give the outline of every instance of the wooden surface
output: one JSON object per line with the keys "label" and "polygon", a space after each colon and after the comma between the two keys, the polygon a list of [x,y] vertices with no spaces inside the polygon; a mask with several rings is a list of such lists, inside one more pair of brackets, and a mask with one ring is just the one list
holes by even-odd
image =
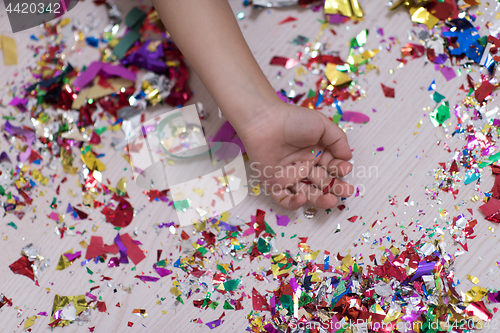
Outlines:
{"label": "wooden surface", "polygon": [[[398,68],[401,46],[408,41],[408,32],[418,29],[413,27],[406,11],[388,12],[384,1],[360,1],[366,13],[365,20],[356,25],[351,22],[335,27],[336,37],[327,28],[320,40],[327,51],[337,51],[344,60],[348,53],[348,42],[363,29],[370,28],[370,34],[365,49],[378,48],[381,37],[376,35],[376,29],[383,27],[386,41],[391,35],[397,39],[390,52],[383,47],[372,63],[379,67],[380,73],[374,70],[355,79],[367,95],[362,99],[342,105],[343,110],[360,111],[370,116],[370,122],[364,125],[348,125],[347,133],[354,156],[354,172],[347,179],[360,188],[362,195],[345,200],[346,210],[334,209],[329,214],[320,210],[312,220],[305,220],[302,208],[294,212],[282,210],[266,196],[250,197],[229,212],[247,222],[257,209],[266,210],[266,219],[278,235],[277,244],[279,252],[288,249],[294,254],[298,251],[296,239],[289,239],[293,234],[308,238],[308,245],[314,250],[369,255],[373,253],[380,254],[379,245],[371,245],[375,239],[390,236],[398,245],[402,240],[400,224],[406,226],[417,221],[425,228],[436,224],[447,227],[438,209],[447,209],[447,221],[471,207],[478,222],[475,231],[477,238],[468,242],[469,251],[456,259],[456,277],[460,280],[459,291],[471,289],[472,283],[465,278],[467,274],[477,276],[482,287],[500,288],[497,262],[499,249],[497,235],[487,228],[498,226],[485,220],[477,208],[480,202],[471,202],[470,197],[482,193],[474,191],[474,185],[462,186],[456,200],[448,193],[440,193],[441,204],[429,199],[425,186],[434,183],[427,173],[453,157],[437,142],[442,133],[432,125],[427,116],[434,103],[429,97],[428,87],[435,78],[438,90],[453,105],[463,97],[457,88],[466,82],[464,75],[448,81],[423,58],[412,60],[402,68]],[[152,225],[173,219],[173,209],[157,202],[150,203],[140,189],[131,180],[132,174],[126,161],[108,145],[112,137],[123,137],[122,132],[107,132],[103,136],[105,145],[98,151],[106,156],[100,159],[106,166],[103,176],[114,186],[121,177],[127,176],[130,201],[137,212],[131,225],[121,231],[137,234],[136,239],[142,243],[147,255],[134,272],[131,264],[109,269],[105,264],[87,264],[94,273],[91,277],[80,264],[82,258],[63,271],[55,271],[60,255],[69,250],[82,251],[79,242],[93,235],[102,236],[105,243],[112,243],[116,232],[99,211],[84,209],[92,220],[74,221],[67,215],[65,221],[80,231],[87,230],[85,235],[59,237],[54,233],[55,222],[47,218],[53,196],[58,198],[58,213],[64,213],[69,202],[75,205],[82,202],[81,192],[73,176],[60,187],[61,196],[54,193],[63,175],[61,168],[56,172],[45,171],[44,175],[58,174],[46,187],[38,186],[32,193],[35,202],[21,221],[11,214],[0,219],[0,291],[13,300],[15,308],[3,308],[0,312],[2,332],[20,332],[24,326],[23,320],[42,311],[51,312],[54,295],[80,295],[97,285],[102,287],[94,293],[106,302],[109,314],[93,310],[91,323],[81,326],[74,324],[56,331],[73,332],[88,332],[88,327],[96,326],[95,332],[208,332],[207,326],[189,322],[200,317],[203,322],[216,320],[222,312],[221,306],[216,310],[200,310],[192,306],[192,300],[204,297],[184,298],[185,304],[173,308],[174,298],[170,292],[171,275],[154,283],[142,283],[133,276],[137,274],[155,275],[152,268],[158,249],[163,249],[163,257],[172,257],[169,253],[178,253],[179,237],[164,229],[158,235]],[[299,34],[314,40],[320,29],[323,13],[297,8],[262,10],[243,7],[240,0],[231,0],[234,13],[242,11],[247,15],[239,23],[256,59],[275,88],[307,92],[320,77],[307,72],[304,87],[291,86],[295,72],[268,65],[273,56],[295,57],[304,47],[291,45],[290,41]],[[4,67],[0,58],[0,96],[4,105],[10,101],[14,88],[31,79],[27,66],[33,65],[36,59],[26,45],[36,44],[29,37],[40,34],[40,27],[12,35],[5,12],[0,4],[0,33],[16,38],[19,60],[17,66]],[[7,267],[20,257],[21,248],[30,243],[40,247],[42,256],[51,260],[51,266],[41,273],[40,288],[25,276],[15,275]],[[66,16],[85,26],[97,25],[85,32],[86,36],[99,33],[107,20],[104,7],[95,8],[91,1],[84,1]],[[224,120],[219,118],[216,106],[197,77],[192,72],[191,85],[195,95],[189,103],[202,102],[210,117],[202,123],[208,135],[214,135]],[[264,258],[251,264],[247,258],[237,264],[243,268],[233,274],[233,279],[242,275],[247,295],[254,285],[261,292],[275,288],[277,283],[258,282],[246,273],[270,266],[269,260]],[[251,310],[251,300],[245,298],[242,311],[226,311],[225,322],[216,330],[222,332],[243,332],[247,326],[246,316]],[[98,51],[88,46],[66,58],[78,68],[98,58]],[[41,317],[34,323],[33,332],[49,332],[49,317]],[[480,191],[490,191],[493,179],[488,170],[484,170]],[[274,214],[287,214],[292,221],[287,227],[276,226]],[[396,88],[396,99],[384,98],[380,83]],[[493,10],[491,8],[478,19],[483,28]],[[452,149],[463,145],[460,139],[448,139],[447,143]],[[143,318],[131,313],[136,308],[146,309],[148,316]],[[421,237],[422,232],[408,229],[408,233],[415,241]],[[446,124],[450,134],[457,121],[453,115]],[[277,23],[289,16],[297,17],[297,21],[281,25]],[[2,137],[0,151],[8,151],[11,145]],[[446,249],[453,255],[458,247],[448,240]],[[116,3],[125,12],[136,2]],[[146,112],[148,119],[163,110],[155,108]],[[107,283],[98,281],[101,274],[113,278]],[[369,241],[361,241],[361,235],[370,231]],[[353,224],[346,219],[354,215],[360,216]],[[2,114],[14,113],[12,108],[1,109]],[[6,225],[11,220],[17,224],[18,230]],[[323,109],[327,115],[334,115],[335,109]],[[216,258],[206,265],[214,270]],[[405,205],[403,201],[408,195],[412,205]],[[73,189],[75,197],[67,195],[69,187]],[[390,205],[390,197],[398,201],[397,205]],[[377,220],[383,221],[371,229],[372,223]],[[127,321],[134,322],[134,327],[127,327]],[[479,73],[473,71],[472,76],[477,79]],[[423,124],[417,130],[417,125],[422,118]],[[340,223],[341,232],[334,233]],[[491,267],[495,274],[486,274]],[[386,239],[381,245],[390,246]],[[250,235],[245,242],[253,242]],[[185,229],[191,235],[191,226]],[[89,278],[98,282],[90,284]]]}

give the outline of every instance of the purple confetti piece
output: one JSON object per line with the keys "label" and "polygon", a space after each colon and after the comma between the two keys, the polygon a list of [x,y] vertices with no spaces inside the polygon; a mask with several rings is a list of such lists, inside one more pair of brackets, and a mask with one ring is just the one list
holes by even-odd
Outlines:
{"label": "purple confetti piece", "polygon": [[413,276],[410,280],[410,282],[414,281],[424,275],[430,275],[434,268],[436,263],[434,262],[426,262],[420,261],[417,269]]}
{"label": "purple confetti piece", "polygon": [[268,323],[268,324],[264,326],[265,332],[270,333],[278,333],[280,332],[276,329],[274,327],[271,323]]}
{"label": "purple confetti piece", "polygon": [[73,254],[71,253],[65,253],[64,256],[70,261],[72,261],[76,259],[81,256],[81,251],[79,251]]}
{"label": "purple confetti piece", "polygon": [[156,271],[160,277],[164,277],[168,275],[172,274],[172,271],[168,269],[161,267],[157,266],[156,263],[153,266],[153,267]]}
{"label": "purple confetti piece", "polygon": [[141,281],[146,282],[155,282],[159,280],[160,278],[155,277],[151,276],[147,276],[141,275],[142,276],[137,275],[136,278],[139,278]]}
{"label": "purple confetti piece", "polygon": [[222,221],[219,221],[219,225],[221,228],[221,229],[225,231],[229,231],[233,232],[237,231],[237,227],[229,224]]}
{"label": "purple confetti piece", "polygon": [[120,259],[121,263],[126,264],[128,263],[127,253],[127,249],[122,242],[120,236],[120,234],[118,233],[114,240],[115,244],[118,246],[120,254]]}
{"label": "purple confetti piece", "polygon": [[97,300],[97,297],[96,296],[92,294],[87,292],[85,295],[85,296],[90,298],[95,301]]}
{"label": "purple confetti piece", "polygon": [[442,69],[441,67],[441,72],[446,79],[448,81],[449,81],[457,76],[453,68],[449,67],[443,67]]}
{"label": "purple confetti piece", "polygon": [[120,263],[120,259],[117,257],[114,257],[110,258],[110,259],[108,263],[108,267],[119,267]]}
{"label": "purple confetti piece", "polygon": [[216,320],[215,320],[211,322],[206,323],[205,325],[206,325],[211,329],[213,329],[221,325],[221,321],[222,320],[218,319]]}
{"label": "purple confetti piece", "polygon": [[290,220],[288,216],[286,215],[278,215],[277,213],[276,217],[277,221],[277,225],[283,226],[287,226],[289,224]]}

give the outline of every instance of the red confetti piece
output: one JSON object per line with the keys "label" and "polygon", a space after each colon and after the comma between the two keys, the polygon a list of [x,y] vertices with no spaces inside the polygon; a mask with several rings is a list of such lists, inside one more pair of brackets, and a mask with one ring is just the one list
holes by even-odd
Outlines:
{"label": "red confetti piece", "polygon": [[99,311],[100,312],[106,312],[107,310],[107,308],[105,302],[99,301],[98,301],[96,305],[96,307]]}
{"label": "red confetti piece", "polygon": [[497,199],[492,197],[488,201],[488,202],[479,207],[479,208],[485,216],[486,219],[490,221],[500,223],[500,200]]}
{"label": "red confetti piece", "polygon": [[356,216],[353,216],[347,219],[349,220],[347,221],[354,222],[357,220],[358,216],[354,215]]}
{"label": "red confetti piece", "polygon": [[386,97],[391,98],[395,98],[395,89],[393,88],[388,87],[381,83],[381,85],[383,92],[385,96]]}
{"label": "red confetti piece", "polygon": [[276,65],[286,67],[284,68],[289,69],[295,67],[297,64],[298,66],[298,61],[292,58],[280,57],[276,56],[271,60],[270,64],[272,65]]}
{"label": "red confetti piece", "polygon": [[253,310],[260,311],[270,311],[270,307],[266,299],[254,288],[253,287],[252,294],[252,298]]}
{"label": "red confetti piece", "polygon": [[126,234],[122,234],[120,237],[123,244],[127,249],[127,255],[132,261],[135,265],[136,265],[146,258],[143,252],[139,247],[137,244],[135,244],[131,237],[127,232]]}
{"label": "red confetti piece", "polygon": [[106,221],[112,224],[117,227],[126,227],[132,222],[134,210],[131,204],[126,200],[122,198],[119,202],[116,210],[114,210],[108,206],[104,207],[101,212],[105,215]]}
{"label": "red confetti piece", "polygon": [[297,18],[289,16],[290,17],[288,17],[280,22],[279,21],[279,25],[281,25],[285,23],[296,21],[298,20]]}
{"label": "red confetti piece", "polygon": [[33,269],[30,262],[27,257],[23,256],[20,258],[15,262],[10,265],[9,266],[13,273],[23,275],[28,277],[34,281],[35,281],[35,278]]}

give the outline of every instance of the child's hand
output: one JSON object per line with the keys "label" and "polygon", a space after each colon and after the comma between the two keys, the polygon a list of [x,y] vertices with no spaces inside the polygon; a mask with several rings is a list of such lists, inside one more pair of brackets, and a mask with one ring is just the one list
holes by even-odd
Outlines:
{"label": "child's hand", "polygon": [[273,200],[281,206],[285,208],[294,210],[306,203],[312,206],[325,209],[335,207],[338,201],[337,197],[350,197],[354,190],[352,185],[335,178],[344,176],[352,171],[352,164],[348,162],[352,157],[345,133],[336,125],[320,112],[284,103],[280,103],[263,112],[259,112],[257,116],[239,129],[238,133],[244,144],[248,155],[252,162],[252,170],[260,176],[262,186],[269,192]]}
{"label": "child's hand", "polygon": [[345,134],[338,127],[319,112],[286,104],[281,101],[263,73],[245,41],[231,8],[226,0],[152,0],[169,33],[200,78],[220,109],[236,130],[243,142],[250,157],[254,163],[253,167],[261,172],[261,181],[274,200],[282,206],[289,209],[296,209],[306,202],[318,208],[333,208],[337,202],[336,196],[348,197],[353,193],[353,186],[337,179],[332,185],[332,176],[341,177],[352,171],[352,165],[347,161],[352,157]]}

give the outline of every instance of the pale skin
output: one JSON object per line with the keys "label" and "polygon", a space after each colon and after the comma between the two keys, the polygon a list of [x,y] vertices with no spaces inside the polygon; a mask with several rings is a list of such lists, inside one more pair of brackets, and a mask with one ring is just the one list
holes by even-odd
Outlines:
{"label": "pale skin", "polygon": [[295,210],[306,203],[317,208],[326,209],[336,207],[339,197],[350,197],[354,190],[353,185],[336,178],[345,176],[352,171],[352,164],[347,162],[353,157],[345,133],[336,125],[320,112],[285,103],[279,98],[260,68],[247,45],[227,0],[152,0],[167,30],[192,67],[196,72],[224,115],[237,131],[255,168],[261,171],[261,183],[275,202],[286,209]]}

